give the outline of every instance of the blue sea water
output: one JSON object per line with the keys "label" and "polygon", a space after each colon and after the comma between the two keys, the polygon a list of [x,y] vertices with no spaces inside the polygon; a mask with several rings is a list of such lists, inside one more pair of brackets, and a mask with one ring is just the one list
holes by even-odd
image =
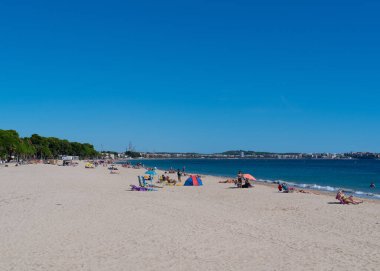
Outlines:
{"label": "blue sea water", "polygon": [[[267,182],[274,182],[279,181],[289,183],[299,187],[330,191],[334,191],[341,189],[354,194],[358,196],[371,197],[380,199],[380,160],[272,160],[250,159],[163,159],[151,160],[146,159],[142,160],[132,160],[132,164],[140,162],[149,167],[156,167],[160,169],[166,170],[170,168],[179,169],[186,167],[186,172],[218,176],[235,177],[240,170],[245,173],[249,173],[256,177],[258,181]],[[378,186],[374,189],[368,188],[372,181]]]}

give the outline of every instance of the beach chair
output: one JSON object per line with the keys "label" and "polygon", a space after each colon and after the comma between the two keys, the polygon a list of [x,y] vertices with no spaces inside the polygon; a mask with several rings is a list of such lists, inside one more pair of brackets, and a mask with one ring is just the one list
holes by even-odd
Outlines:
{"label": "beach chair", "polygon": [[157,190],[152,188],[149,184],[146,183],[146,181],[143,176],[138,176],[139,183],[140,187],[144,187],[145,188],[149,190],[147,191],[157,191]]}
{"label": "beach chair", "polygon": [[146,183],[144,178],[140,176],[138,176],[139,185],[142,187],[145,187],[146,185]]}
{"label": "beach chair", "polygon": [[283,194],[284,193],[292,193],[296,190],[292,187],[287,186],[289,185],[282,185]]}

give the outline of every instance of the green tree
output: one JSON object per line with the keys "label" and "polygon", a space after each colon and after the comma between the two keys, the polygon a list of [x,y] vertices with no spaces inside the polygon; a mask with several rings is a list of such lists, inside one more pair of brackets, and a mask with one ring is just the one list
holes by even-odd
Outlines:
{"label": "green tree", "polygon": [[17,149],[21,146],[18,146],[22,143],[20,141],[19,134],[14,130],[0,130],[0,156],[4,159],[10,160],[12,156],[16,155]]}
{"label": "green tree", "polygon": [[13,130],[0,130],[0,158],[9,160],[13,155],[24,159],[28,159],[34,157],[40,159],[57,158],[61,155],[69,155],[78,156],[81,158],[93,158],[98,157],[98,152],[95,150],[93,145],[86,143],[71,142],[53,137],[43,137],[37,134],[33,134],[30,138],[20,138],[17,132]]}

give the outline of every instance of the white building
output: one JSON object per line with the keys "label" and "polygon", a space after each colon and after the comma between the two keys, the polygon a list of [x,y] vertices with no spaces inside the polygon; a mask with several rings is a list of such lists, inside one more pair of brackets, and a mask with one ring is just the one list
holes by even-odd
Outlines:
{"label": "white building", "polygon": [[67,155],[59,157],[62,159],[60,160],[67,161],[74,161],[79,160],[79,157],[77,156],[68,156]]}

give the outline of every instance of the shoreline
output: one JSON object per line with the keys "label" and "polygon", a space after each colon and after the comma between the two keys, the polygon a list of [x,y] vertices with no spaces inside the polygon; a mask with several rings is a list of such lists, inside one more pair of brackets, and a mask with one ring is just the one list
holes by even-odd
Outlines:
{"label": "shoreline", "polygon": [[[337,190],[343,190],[343,192],[347,193],[354,196],[362,199],[378,201],[380,200],[380,194],[372,193],[368,192],[364,192],[350,188],[318,185],[317,183],[311,184],[302,183],[293,181],[283,180],[271,180],[257,179],[256,184],[265,184],[272,185],[270,184],[276,185],[279,183],[285,183],[296,188],[300,190],[315,191],[313,192],[324,193],[334,195],[339,191]],[[185,159],[137,159],[133,160],[120,160],[115,162],[118,164],[123,164],[123,162],[137,161],[152,160],[150,161],[161,160],[187,160]],[[193,174],[200,175],[207,175],[216,177],[229,179],[232,178],[236,178],[236,176],[228,176],[197,173]],[[322,189],[325,187],[334,189],[334,191],[327,189]],[[322,188],[313,188],[313,186],[320,187]],[[168,171],[163,169],[159,169],[162,171]],[[289,160],[297,160],[295,159],[286,159]],[[202,158],[198,160],[203,160]],[[307,160],[309,159],[304,159]]]}
{"label": "shoreline", "polygon": [[[318,196],[327,196],[327,197],[335,199],[336,193],[331,191],[313,189],[305,188],[301,190],[303,190],[309,192],[309,194],[312,194]],[[223,181],[227,179],[231,179],[233,177],[227,176],[222,176],[206,174],[200,174],[192,172],[193,173],[185,173],[188,175],[184,178],[186,179],[188,176],[193,175],[198,175],[202,177],[216,179],[220,181]],[[250,183],[260,186],[268,187],[278,192],[277,185],[279,184],[269,182],[261,181],[255,181]],[[355,197],[363,199],[365,199],[365,202],[369,202],[377,204],[380,204],[380,199],[371,198],[355,196]],[[165,174],[165,170],[159,169],[156,170],[160,172],[159,176],[160,175]],[[295,187],[298,189],[296,189],[295,193],[301,193],[296,191],[300,189],[302,187]],[[183,183],[186,180],[182,180]],[[219,183],[222,184],[224,183]],[[234,184],[229,184],[232,185]]]}
{"label": "shoreline", "polygon": [[201,157],[196,158],[192,157],[187,158],[181,157],[177,157],[179,158],[127,158],[118,160],[116,161],[121,161],[152,160],[208,160],[206,159],[213,160],[265,160],[300,160],[300,161],[304,160],[333,161],[341,161],[339,160],[348,161],[346,160],[355,161],[364,161],[369,160],[376,161],[380,161],[380,158],[367,159],[351,158],[298,158],[247,158],[243,158],[235,157],[237,158],[216,157],[209,157],[199,158]]}

